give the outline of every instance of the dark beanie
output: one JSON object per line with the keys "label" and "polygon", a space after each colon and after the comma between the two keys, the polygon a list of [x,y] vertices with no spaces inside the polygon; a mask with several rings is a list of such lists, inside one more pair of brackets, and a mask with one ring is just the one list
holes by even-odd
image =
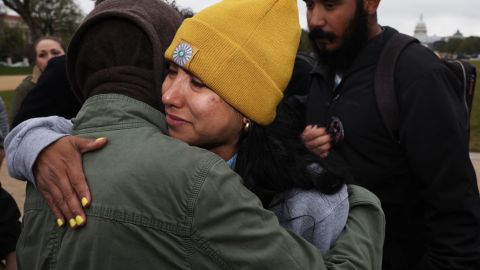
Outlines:
{"label": "dark beanie", "polygon": [[108,93],[116,93],[126,95],[156,107],[160,102],[160,92],[165,70],[165,61],[163,56],[181,22],[181,15],[167,4],[159,0],[105,0],[100,2],[83,22],[72,38],[67,55],[67,72],[74,92],[81,102],[94,95]]}

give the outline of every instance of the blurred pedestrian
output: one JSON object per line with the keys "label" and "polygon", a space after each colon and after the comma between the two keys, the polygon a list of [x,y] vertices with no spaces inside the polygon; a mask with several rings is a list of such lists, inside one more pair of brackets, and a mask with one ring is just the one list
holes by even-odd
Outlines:
{"label": "blurred pedestrian", "polygon": [[35,63],[32,74],[26,77],[16,89],[14,95],[12,104],[11,115],[12,120],[16,115],[19,110],[24,98],[34,87],[37,83],[41,75],[44,71],[47,66],[50,59],[54,57],[60,56],[65,54],[66,48],[63,42],[58,38],[49,36],[45,36],[40,38],[34,43],[33,48]]}

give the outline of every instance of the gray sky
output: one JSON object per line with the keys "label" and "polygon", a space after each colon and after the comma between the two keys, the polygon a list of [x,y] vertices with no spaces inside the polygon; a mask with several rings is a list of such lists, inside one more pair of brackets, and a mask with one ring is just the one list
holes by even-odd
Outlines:
{"label": "gray sky", "polygon": [[[378,14],[380,24],[392,26],[401,32],[412,35],[416,24],[419,19],[421,13],[423,15],[429,35],[450,36],[458,29],[466,36],[480,36],[480,0],[456,0],[452,1],[442,0],[385,0],[380,2],[380,6]],[[177,4],[182,7],[190,7],[193,11],[198,11],[214,3],[219,2],[219,0],[177,0]],[[298,0],[301,23],[303,28],[307,28],[305,14],[305,5],[302,0]],[[89,0],[76,0],[87,14],[93,7],[93,1]]]}

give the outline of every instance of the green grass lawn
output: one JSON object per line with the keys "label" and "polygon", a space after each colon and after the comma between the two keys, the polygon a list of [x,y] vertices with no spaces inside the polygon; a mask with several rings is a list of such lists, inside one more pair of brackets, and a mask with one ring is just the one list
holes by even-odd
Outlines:
{"label": "green grass lawn", "polygon": [[11,124],[11,106],[13,98],[14,90],[9,90],[11,91],[0,91],[0,95],[4,102],[6,107],[8,117]]}
{"label": "green grass lawn", "polygon": [[10,67],[0,66],[0,76],[3,75],[27,75],[32,73],[33,67]]}
{"label": "green grass lawn", "polygon": [[470,142],[470,151],[475,152],[480,152],[480,79],[479,75],[480,69],[480,60],[475,61],[471,62],[476,66],[477,70],[477,74],[476,91],[473,104],[470,122],[471,127]]}

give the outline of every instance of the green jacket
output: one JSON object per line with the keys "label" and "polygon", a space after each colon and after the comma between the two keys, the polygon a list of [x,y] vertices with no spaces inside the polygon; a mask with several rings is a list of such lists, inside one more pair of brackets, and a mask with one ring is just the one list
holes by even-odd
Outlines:
{"label": "green jacket", "polygon": [[80,270],[99,269],[274,269],[380,269],[384,232],[384,216],[377,198],[369,192],[359,187],[351,187],[350,214],[346,229],[330,253],[323,258],[317,249],[299,236],[282,228],[273,213],[264,209],[256,196],[243,186],[241,178],[231,170],[225,162],[209,151],[189,146],[166,135],[166,126],[163,114],[143,103],[121,95],[109,94],[95,96],[87,100],[74,121],[75,134],[91,137],[106,136],[109,141],[107,146],[101,150],[84,156],[84,168],[93,197],[92,205],[87,211],[87,226],[79,230],[73,230],[65,227],[59,228],[41,196],[29,183],[25,205],[24,229],[17,246],[20,269],[76,269]]}
{"label": "green jacket", "polygon": [[36,85],[32,80],[33,79],[32,75],[28,75],[17,87],[15,90],[13,97],[11,109],[11,119],[13,120],[20,109],[21,106],[23,101],[28,94]]}

